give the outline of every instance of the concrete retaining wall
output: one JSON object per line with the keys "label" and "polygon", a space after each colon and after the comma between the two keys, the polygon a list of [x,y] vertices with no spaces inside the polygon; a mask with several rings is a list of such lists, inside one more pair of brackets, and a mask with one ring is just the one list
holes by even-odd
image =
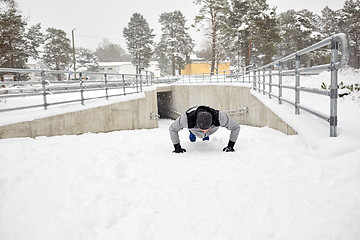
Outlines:
{"label": "concrete retaining wall", "polygon": [[145,97],[137,99],[89,109],[54,116],[35,120],[2,126],[0,126],[0,138],[29,137],[44,136],[67,135],[74,135],[89,132],[107,132],[119,130],[147,128],[149,129],[158,127],[158,121],[151,118],[151,113],[157,113],[157,96],[156,89],[145,92]]}
{"label": "concrete retaining wall", "polygon": [[[245,87],[238,86],[209,84],[210,85],[176,85],[161,87],[145,92],[145,97],[137,99],[89,109],[54,116],[35,120],[2,126],[0,126],[0,138],[27,137],[45,136],[66,135],[80,134],[88,132],[107,132],[119,130],[148,128],[149,129],[158,127],[158,121],[150,117],[152,113],[158,114],[158,93],[165,92],[169,94],[159,94],[159,96],[165,96],[170,99],[161,99],[162,102],[168,102],[171,104],[162,104],[181,113],[186,111],[189,107],[197,105],[207,105],[223,111],[232,110],[246,106],[249,108],[249,113],[241,115],[231,115],[235,120],[241,124],[259,127],[268,126],[288,134],[297,134],[294,130],[278,117],[250,93],[250,89]],[[172,117],[177,118],[177,114],[172,113]]]}

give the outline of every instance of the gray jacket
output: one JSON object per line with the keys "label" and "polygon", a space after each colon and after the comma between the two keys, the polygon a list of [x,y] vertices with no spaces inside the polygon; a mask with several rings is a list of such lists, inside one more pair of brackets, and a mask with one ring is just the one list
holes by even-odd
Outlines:
{"label": "gray jacket", "polygon": [[[240,131],[240,126],[235,120],[225,113],[220,111],[219,112],[219,118],[220,126],[226,128],[231,131],[230,138],[231,142],[236,142],[237,139]],[[184,128],[188,128],[188,122],[187,115],[184,113],[179,117],[170,125],[169,130],[171,139],[174,145],[180,143],[178,132]],[[219,128],[219,127],[212,125],[205,135],[196,125],[194,128],[189,128],[190,131],[195,135],[200,138],[204,138],[216,132]]]}

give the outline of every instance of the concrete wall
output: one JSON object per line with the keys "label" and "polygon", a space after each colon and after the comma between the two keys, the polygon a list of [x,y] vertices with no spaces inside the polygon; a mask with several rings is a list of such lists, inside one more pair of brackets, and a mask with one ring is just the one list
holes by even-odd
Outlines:
{"label": "concrete wall", "polygon": [[[25,137],[47,136],[81,134],[88,132],[106,132],[119,130],[148,128],[149,129],[158,127],[158,120],[151,118],[151,113],[158,113],[158,102],[157,97],[166,97],[165,102],[161,107],[170,108],[180,113],[185,112],[189,107],[197,105],[207,105],[223,111],[232,110],[246,106],[250,111],[246,114],[231,115],[235,120],[241,124],[259,127],[267,126],[281,131],[287,134],[297,134],[294,130],[261,103],[257,98],[250,94],[250,89],[245,87],[220,85],[211,84],[209,85],[175,85],[162,87],[149,91],[145,91],[145,97],[124,102],[115,103],[110,105],[88,109],[26,122],[0,126],[0,138]],[[175,118],[179,115],[173,112],[171,117]],[[163,98],[160,102],[164,102]]]}
{"label": "concrete wall", "polygon": [[223,85],[176,85],[172,86],[172,91],[171,100],[173,108],[178,112],[185,112],[189,107],[199,105],[207,105],[219,110],[226,111],[244,107],[250,108],[248,114],[243,114],[231,115],[238,123],[258,127],[268,126],[275,129],[290,135],[296,134],[296,132],[287,124],[271,111],[255,97],[251,94],[249,88],[239,86]]}
{"label": "concrete wall", "polygon": [[36,120],[8,125],[0,126],[0,138],[27,137],[45,136],[66,135],[80,134],[88,132],[106,132],[118,130],[133,129],[147,128],[149,129],[158,127],[158,121],[155,119],[151,119],[151,113],[157,113],[157,94],[155,89],[151,91],[145,92],[145,97],[124,102],[115,103],[110,105],[88,109],[80,111],[63,114]]}

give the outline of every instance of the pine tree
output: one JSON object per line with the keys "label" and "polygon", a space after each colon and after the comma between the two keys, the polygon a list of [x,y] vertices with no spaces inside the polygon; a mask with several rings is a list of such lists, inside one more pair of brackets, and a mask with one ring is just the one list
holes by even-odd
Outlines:
{"label": "pine tree", "polygon": [[0,4],[3,4],[7,7],[12,8],[16,8],[17,6],[17,4],[15,0],[0,0]]}
{"label": "pine tree", "polygon": [[[64,70],[68,68],[71,64],[71,57],[72,49],[70,43],[72,42],[67,38],[66,34],[63,30],[52,28],[48,28],[46,31],[45,39],[44,52],[43,59],[46,66],[53,70]],[[61,76],[62,75],[58,74],[58,80],[61,80]]]}
{"label": "pine tree", "polygon": [[147,68],[149,65],[150,59],[153,53],[153,44],[154,44],[153,40],[155,36],[153,33],[153,29],[150,28],[146,20],[142,15],[138,13],[134,13],[131,18],[129,24],[128,22],[128,27],[124,28],[123,33],[124,37],[125,37],[129,53],[132,57],[132,63],[136,68],[136,74],[139,74],[139,70],[143,68]]}
{"label": "pine tree", "polygon": [[226,20],[229,14],[230,8],[229,4],[227,0],[196,0],[193,2],[201,6],[201,8],[198,16],[196,16],[195,21],[196,24],[202,23],[202,29],[204,29],[206,34],[211,40],[211,57],[212,55],[211,64],[211,73],[215,72],[216,63],[219,63],[221,57],[222,57],[226,47],[222,44],[224,39],[223,37],[226,25]]}
{"label": "pine tree", "polygon": [[91,72],[95,72],[99,70],[99,66],[98,59],[95,55],[90,49],[82,48],[77,48],[76,51],[76,66],[78,71],[83,72],[87,72],[85,71]]}
{"label": "pine tree", "polygon": [[44,36],[42,32],[41,34],[41,27],[40,23],[30,27],[26,33],[25,36],[27,40],[27,45],[28,51],[30,56],[35,59],[39,59],[40,58],[40,54],[38,50],[40,46],[44,43]]}
{"label": "pine tree", "polygon": [[248,9],[248,1],[231,0],[231,10],[228,18],[226,27],[225,32],[229,39],[232,39],[227,50],[227,54],[230,59],[232,64],[236,66],[239,69],[241,65],[249,64],[250,59],[245,59],[248,54],[248,31],[245,30],[249,27],[248,26],[246,21],[246,17]]}
{"label": "pine tree", "polygon": [[161,40],[158,45],[156,49],[157,56],[161,65],[166,69],[168,66],[167,61],[171,62],[172,75],[175,75],[176,69],[178,69],[180,74],[181,69],[183,69],[190,59],[190,55],[193,51],[194,45],[193,41],[190,36],[187,32],[188,28],[185,26],[186,22],[184,15],[179,11],[176,11],[168,13],[162,13],[160,16],[159,21],[162,26],[162,32]]}
{"label": "pine tree", "polygon": [[0,12],[0,54],[0,66],[4,68],[25,68],[25,64],[29,56],[29,54],[25,51],[26,41],[25,35],[26,31],[26,23],[22,17],[17,11],[16,9],[11,9],[5,12]]}
{"label": "pine tree", "polygon": [[[311,45],[321,40],[320,29],[320,17],[313,13],[307,10],[296,11],[292,10],[289,10],[285,12],[280,14],[279,19],[280,26],[280,30],[282,41],[279,47],[279,51],[282,56],[286,56]],[[303,56],[301,60],[302,65],[307,66],[311,58],[315,56]],[[293,68],[295,61],[288,61],[287,68]]]}
{"label": "pine tree", "polygon": [[360,68],[360,0],[346,0],[344,6],[340,11],[340,15],[339,26],[342,31],[347,34],[349,38],[350,48],[350,54],[349,65],[355,68]]}
{"label": "pine tree", "polygon": [[277,51],[276,44],[280,41],[278,25],[275,9],[271,9],[265,0],[231,0],[231,10],[227,24],[227,34],[230,41],[226,44],[231,46],[228,54],[233,63],[234,61],[237,66],[244,65],[257,64],[262,65],[271,62]]}
{"label": "pine tree", "polygon": [[[14,8],[10,7],[7,11],[0,11],[0,67],[7,68],[26,68],[26,63],[31,56],[36,60],[39,56],[38,48],[42,42],[42,35],[40,32],[40,24],[34,25],[28,29],[26,28],[27,24],[25,20],[19,12]],[[27,76],[23,74],[15,74],[15,80],[26,80]],[[1,74],[2,77],[4,74]]]}
{"label": "pine tree", "polygon": [[326,6],[321,12],[321,33],[322,33],[324,37],[330,36],[334,34],[339,32],[340,17],[340,13],[339,11],[335,11]]}

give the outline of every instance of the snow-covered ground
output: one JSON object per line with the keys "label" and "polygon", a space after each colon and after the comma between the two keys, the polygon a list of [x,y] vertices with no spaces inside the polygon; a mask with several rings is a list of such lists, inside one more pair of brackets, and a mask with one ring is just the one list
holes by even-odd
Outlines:
{"label": "snow-covered ground", "polygon": [[[91,133],[75,136],[67,136],[6,139],[0,140],[0,240],[101,240],[105,239],[204,240],[246,239],[263,240],[326,240],[358,240],[360,235],[360,101],[358,92],[339,99],[339,138],[329,138],[329,124],[303,112],[299,116],[295,115],[292,105],[277,105],[275,100],[256,92],[252,93],[293,126],[299,135],[289,136],[267,127],[261,128],[242,126],[234,153],[221,152],[228,141],[229,133],[225,128],[210,137],[210,141],[189,143],[187,130],[179,132],[183,147],[187,149],[186,153],[174,154],[168,131],[171,120],[160,120],[158,129],[125,131],[95,134]],[[317,86],[329,76],[324,74],[303,79],[304,85]],[[359,83],[359,74],[342,72],[339,81]],[[66,107],[49,108],[53,113],[65,111]],[[314,102],[303,94],[302,103]],[[326,104],[317,100],[315,106]]]}

